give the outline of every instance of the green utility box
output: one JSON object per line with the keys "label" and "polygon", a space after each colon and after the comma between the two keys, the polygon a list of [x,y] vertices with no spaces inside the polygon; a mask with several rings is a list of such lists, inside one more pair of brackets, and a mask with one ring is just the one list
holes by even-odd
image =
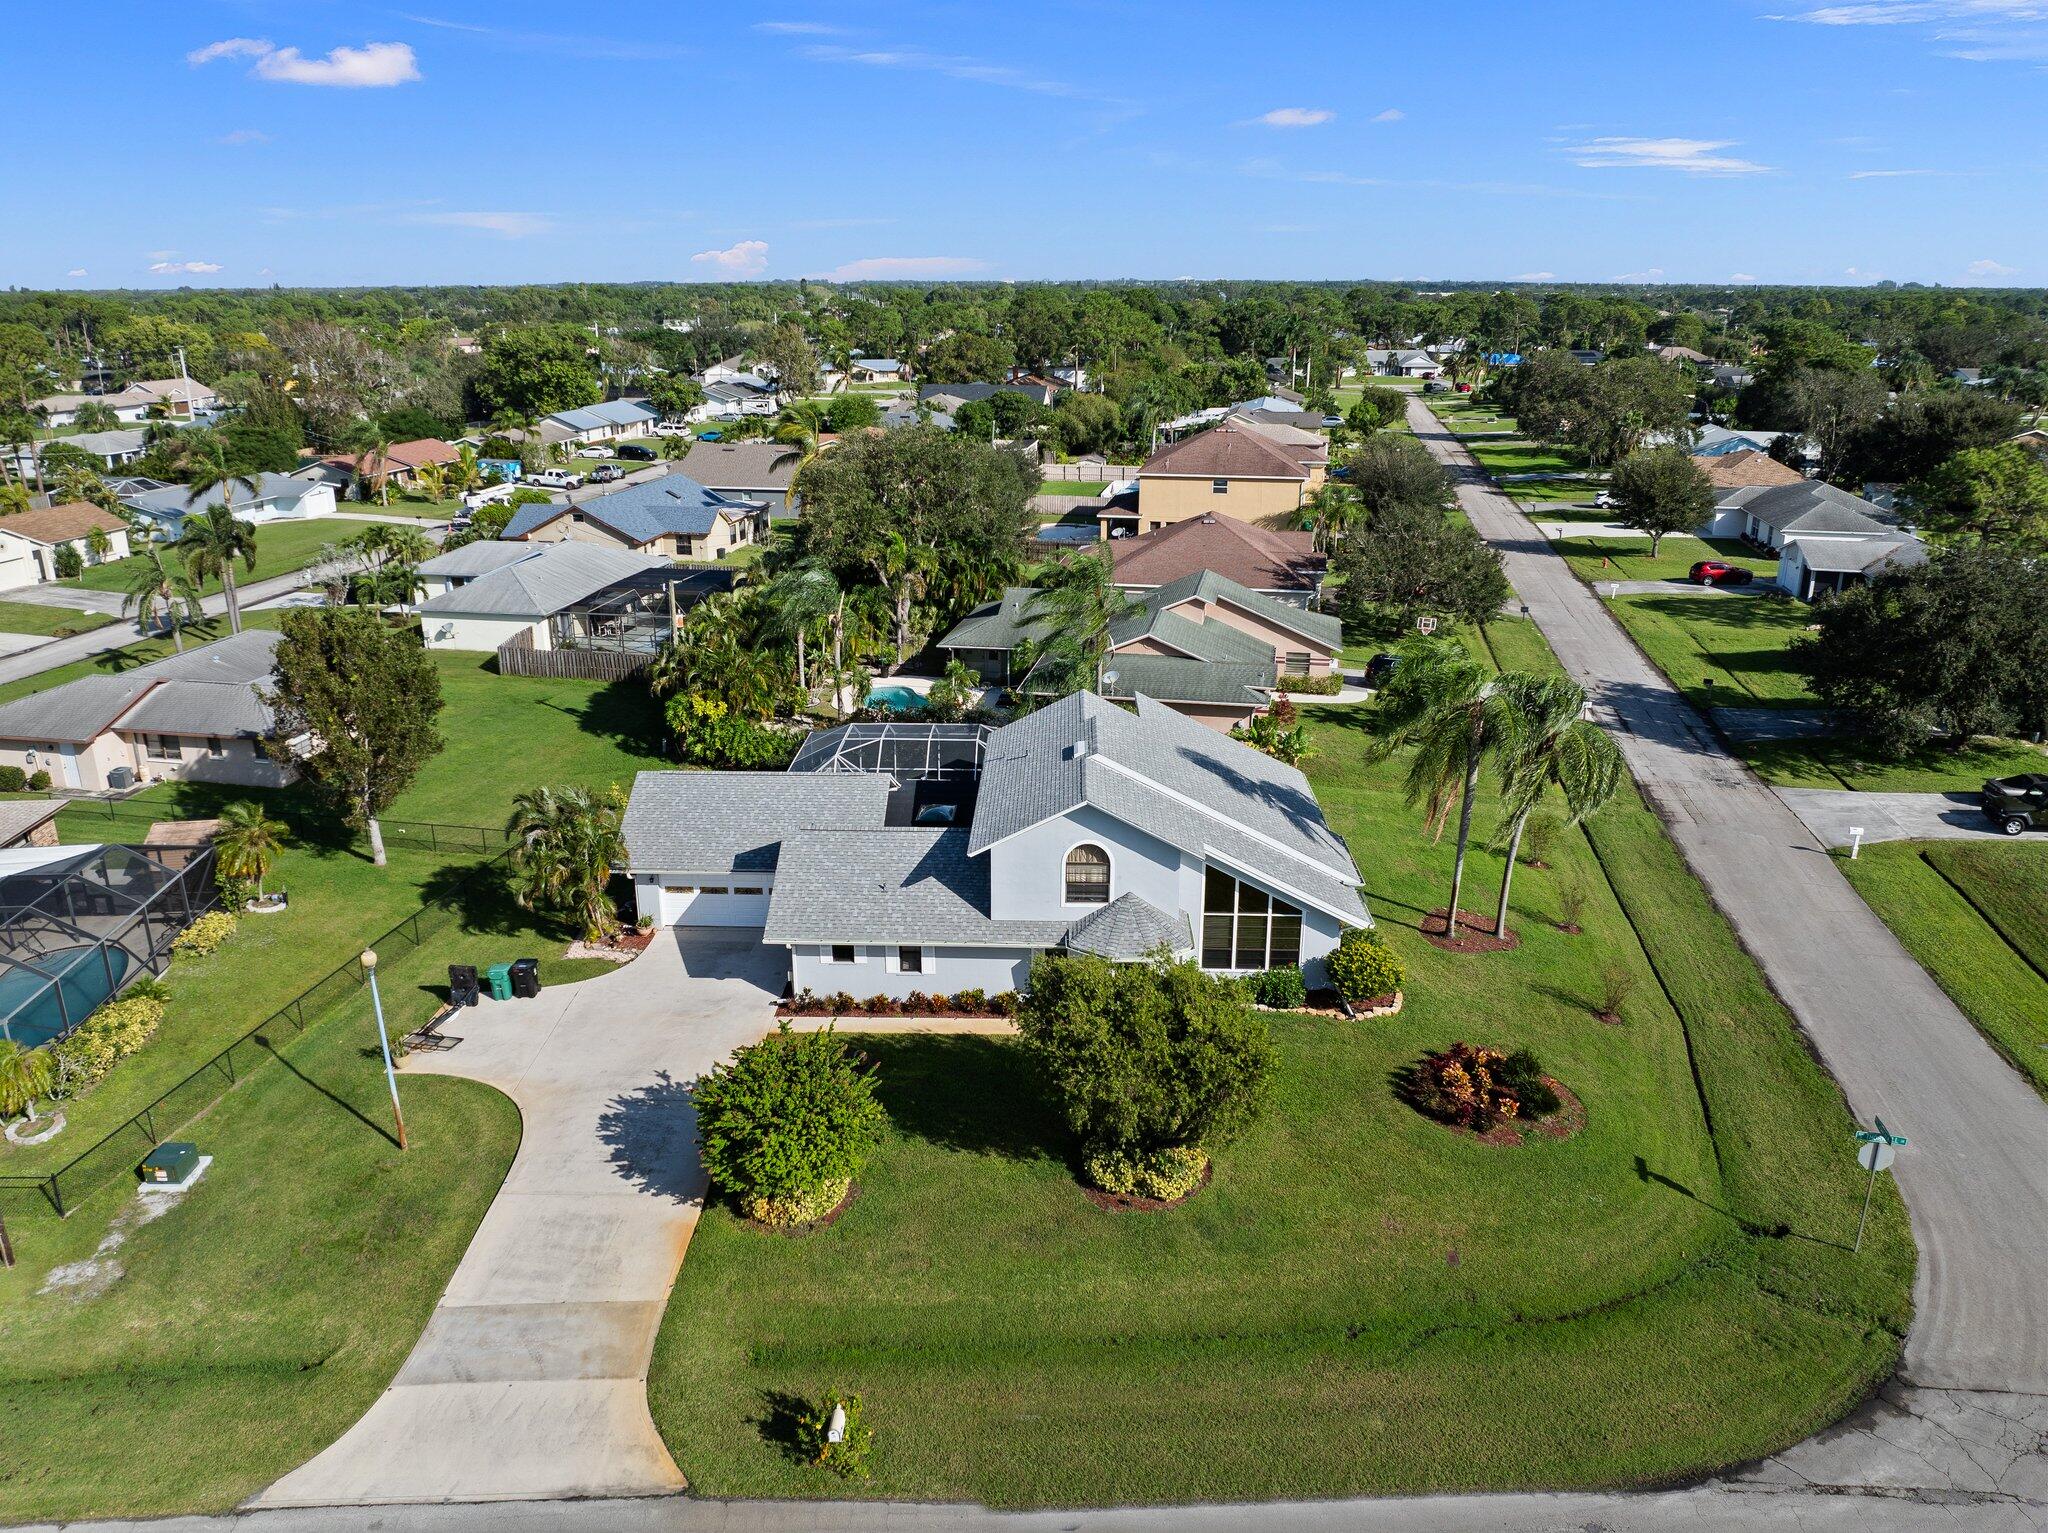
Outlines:
{"label": "green utility box", "polygon": [[508,963],[497,963],[489,966],[486,972],[486,989],[491,998],[496,1001],[505,1001],[513,998],[512,965]]}
{"label": "green utility box", "polygon": [[197,1168],[200,1156],[196,1145],[190,1142],[170,1141],[158,1145],[142,1162],[141,1170],[142,1180],[148,1184],[181,1184],[189,1178]]}

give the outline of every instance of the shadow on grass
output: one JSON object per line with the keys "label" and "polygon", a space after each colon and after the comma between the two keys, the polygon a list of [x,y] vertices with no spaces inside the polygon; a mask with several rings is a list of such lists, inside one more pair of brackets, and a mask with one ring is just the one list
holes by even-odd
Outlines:
{"label": "shadow on grass", "polygon": [[[353,1103],[305,1073],[283,1052],[264,1038],[259,1040],[265,1044],[273,1058],[292,1076],[382,1138],[394,1148],[398,1148],[398,1141],[392,1129],[370,1117]],[[381,1060],[381,1051],[372,1047],[369,1054]]]}
{"label": "shadow on grass", "polygon": [[522,907],[514,896],[504,865],[479,862],[449,864],[434,869],[419,885],[424,904],[454,910],[460,932],[466,936],[530,936],[536,939],[565,939],[574,934],[570,926],[555,915]]}
{"label": "shadow on grass", "polygon": [[1785,1223],[1763,1224],[1745,1217],[1702,1196],[1686,1185],[1651,1168],[1640,1154],[1632,1158],[1635,1174],[1640,1182],[1664,1187],[1735,1223],[1745,1234],[1757,1238],[1780,1239],[1795,1239],[1843,1250],[1850,1248],[1842,1242],[1798,1233]]}
{"label": "shadow on grass", "polygon": [[877,1065],[877,1093],[897,1130],[942,1148],[1018,1160],[1067,1158],[1070,1133],[1052,1110],[1044,1087],[1023,1048],[1009,1040],[977,1035],[909,1034],[862,1036],[855,1046]]}
{"label": "shadow on grass", "polygon": [[782,1390],[765,1390],[760,1394],[761,1414],[751,1420],[763,1441],[796,1463],[805,1461],[799,1445],[799,1424],[811,1405],[801,1397]]}

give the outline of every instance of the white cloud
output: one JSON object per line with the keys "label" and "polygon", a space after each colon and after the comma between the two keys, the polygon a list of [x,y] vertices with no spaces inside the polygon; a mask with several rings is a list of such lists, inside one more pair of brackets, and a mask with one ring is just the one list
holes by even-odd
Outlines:
{"label": "white cloud", "polygon": [[1921,169],[1874,169],[1850,172],[1848,180],[1886,179],[1932,176],[1942,174],[1936,171]]}
{"label": "white cloud", "polygon": [[217,273],[223,269],[221,263],[195,260],[181,261],[158,260],[150,264],[148,271],[157,274],[190,274],[199,275]]}
{"label": "white cloud", "polygon": [[1100,95],[1093,90],[1061,80],[1039,76],[1020,69],[967,56],[939,54],[918,48],[858,49],[837,45],[819,44],[802,49],[803,56],[821,62],[849,63],[871,68],[894,69],[935,73],[951,78],[1034,93],[1124,107],[1131,104]]}
{"label": "white cloud", "polygon": [[1527,282],[1542,282],[1555,280],[1555,274],[1548,271],[1538,271],[1520,274],[1512,280]]}
{"label": "white cloud", "polygon": [[548,232],[554,228],[552,220],[545,215],[522,212],[492,211],[435,211],[407,215],[403,221],[421,225],[468,229],[492,233],[508,238],[523,238]]}
{"label": "white cloud", "polygon": [[164,249],[162,250],[154,250],[147,253],[149,259],[153,261],[161,261],[174,257],[179,253],[174,249]]}
{"label": "white cloud", "polygon": [[743,240],[723,250],[707,250],[692,255],[691,262],[712,266],[727,275],[738,277],[756,276],[764,272],[768,263],[768,243],[760,240]]}
{"label": "white cloud", "polygon": [[1858,282],[1874,282],[1882,280],[1882,273],[1866,271],[1852,265],[1844,269],[1843,276]]}
{"label": "white cloud", "polygon": [[780,35],[844,35],[847,29],[823,22],[807,21],[775,20],[755,23],[753,30]]}
{"label": "white cloud", "polygon": [[88,275],[87,269],[83,267],[75,267],[68,270],[67,277],[84,277]]}
{"label": "white cloud", "polygon": [[1399,108],[1387,108],[1369,119],[1373,122],[1383,123],[1399,121],[1405,119],[1405,113]]}
{"label": "white cloud", "polygon": [[1334,119],[1336,115],[1333,110],[1318,108],[1288,107],[1270,110],[1254,120],[1258,123],[1269,127],[1284,128],[1297,128],[1321,125]]}
{"label": "white cloud", "polygon": [[1966,269],[1968,275],[1980,277],[2009,277],[2017,274],[2018,268],[1987,258],[1971,262]]}
{"label": "white cloud", "polygon": [[259,271],[258,276],[264,278],[274,277],[275,274],[272,268],[266,266]]}
{"label": "white cloud", "polygon": [[1767,173],[1772,167],[1717,152],[1734,146],[1735,141],[1674,138],[1600,137],[1564,150],[1582,168],[1641,168],[1672,169],[1695,175],[1733,176]]}
{"label": "white cloud", "polygon": [[225,39],[186,54],[188,63],[196,67],[221,59],[246,57],[254,60],[253,75],[266,80],[346,88],[387,87],[421,79],[412,47],[402,42],[372,42],[359,47],[338,46],[323,57],[308,58],[296,47],[277,47],[267,39],[239,38]]}
{"label": "white cloud", "polygon": [[1729,281],[1736,283],[1754,283],[1760,280],[1756,275],[1738,272],[1730,275]]}
{"label": "white cloud", "polygon": [[227,146],[236,146],[267,143],[271,141],[271,135],[260,130],[252,129],[237,129],[222,135],[215,140],[216,143]]}
{"label": "white cloud", "polygon": [[840,281],[916,279],[965,275],[987,270],[988,262],[974,258],[940,256],[921,257],[872,257],[845,263],[824,274],[825,280]]}
{"label": "white cloud", "polygon": [[1938,53],[1951,58],[1979,62],[2048,60],[2048,5],[2038,0],[1852,0],[1795,13],[1771,15],[1765,19],[1829,27],[1912,27],[1924,32]]}
{"label": "white cloud", "polygon": [[1652,268],[1642,271],[1620,274],[1612,280],[1618,282],[1649,283],[1661,281],[1665,275],[1664,268]]}

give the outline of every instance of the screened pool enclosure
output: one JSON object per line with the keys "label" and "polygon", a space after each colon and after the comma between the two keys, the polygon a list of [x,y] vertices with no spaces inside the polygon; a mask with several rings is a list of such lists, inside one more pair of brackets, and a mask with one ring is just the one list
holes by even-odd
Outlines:
{"label": "screened pool enclosure", "polygon": [[208,908],[213,895],[212,848],[104,846],[19,849],[0,852],[0,1036],[31,1048],[66,1035],[135,977],[163,971],[176,935]]}

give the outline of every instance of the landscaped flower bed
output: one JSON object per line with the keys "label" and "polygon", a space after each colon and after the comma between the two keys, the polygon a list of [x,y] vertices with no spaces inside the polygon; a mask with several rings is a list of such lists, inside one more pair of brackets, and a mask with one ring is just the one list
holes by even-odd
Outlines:
{"label": "landscaped flower bed", "polygon": [[1529,1131],[1540,1130],[1555,1138],[1567,1137],[1584,1124],[1584,1107],[1553,1078],[1544,1073],[1535,1055],[1526,1049],[1510,1052],[1458,1041],[1445,1051],[1427,1054],[1405,1073],[1400,1093],[1416,1109],[1432,1119],[1495,1144],[1519,1144]]}
{"label": "landscaped flower bed", "polygon": [[1014,1019],[1021,1001],[1014,990],[990,994],[978,989],[949,994],[916,992],[905,998],[872,996],[859,1000],[846,991],[823,997],[806,990],[778,1004],[777,1017],[852,1019],[867,1017],[901,1017],[957,1020]]}

